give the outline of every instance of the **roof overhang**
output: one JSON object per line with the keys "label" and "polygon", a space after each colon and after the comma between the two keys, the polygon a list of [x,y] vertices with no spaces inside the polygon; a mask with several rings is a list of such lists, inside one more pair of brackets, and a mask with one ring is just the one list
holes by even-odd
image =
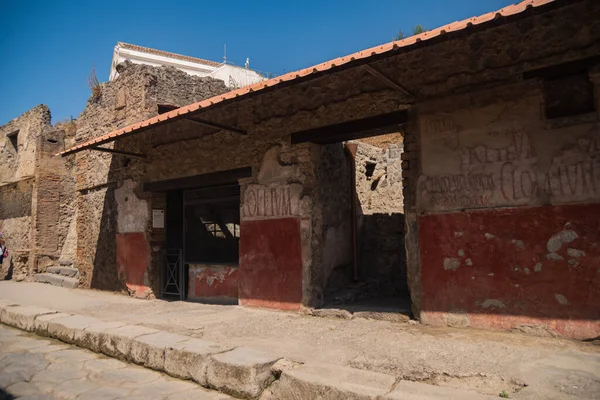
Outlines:
{"label": "roof overhang", "polygon": [[[515,5],[511,5],[499,10],[461,21],[452,23],[424,33],[374,47],[297,71],[251,85],[167,112],[149,119],[114,131],[70,148],[56,155],[65,156],[89,149],[94,149],[101,145],[175,121],[198,118],[198,114],[211,109],[272,91],[299,84],[331,74],[336,74],[352,68],[362,68],[381,81],[408,96],[413,96],[410,92],[386,76],[370,65],[381,60],[428,45],[435,44],[473,32],[494,27],[538,13],[545,12],[570,3],[568,0],[527,0]],[[206,125],[235,132],[236,128],[220,126],[205,120],[198,120]]]}

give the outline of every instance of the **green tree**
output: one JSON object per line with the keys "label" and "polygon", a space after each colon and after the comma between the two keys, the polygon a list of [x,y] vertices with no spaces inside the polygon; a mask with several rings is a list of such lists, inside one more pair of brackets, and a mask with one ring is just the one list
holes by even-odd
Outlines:
{"label": "green tree", "polygon": [[413,35],[417,35],[422,33],[426,31],[426,30],[423,25],[419,24],[417,24],[413,29]]}
{"label": "green tree", "polygon": [[426,31],[426,29],[423,25],[419,24],[417,24],[412,30],[412,34],[410,35],[405,35],[402,30],[399,30],[397,35],[394,36],[393,40],[398,41],[396,40],[401,40],[410,36],[420,34]]}

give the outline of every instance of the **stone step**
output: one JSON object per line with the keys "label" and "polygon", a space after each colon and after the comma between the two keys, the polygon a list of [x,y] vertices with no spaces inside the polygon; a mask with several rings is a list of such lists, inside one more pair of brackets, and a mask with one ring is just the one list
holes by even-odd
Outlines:
{"label": "stone step", "polygon": [[79,285],[79,279],[52,273],[42,273],[38,274],[34,274],[34,278],[36,282],[44,283],[48,283],[56,286],[68,288],[77,288]]}
{"label": "stone step", "polygon": [[60,275],[67,277],[78,277],[78,270],[77,268],[61,266],[59,267],[54,266],[52,267],[48,267],[46,271],[48,273]]}
{"label": "stone step", "polygon": [[76,263],[70,260],[59,260],[59,265],[62,266],[70,267],[75,268],[77,267]]}

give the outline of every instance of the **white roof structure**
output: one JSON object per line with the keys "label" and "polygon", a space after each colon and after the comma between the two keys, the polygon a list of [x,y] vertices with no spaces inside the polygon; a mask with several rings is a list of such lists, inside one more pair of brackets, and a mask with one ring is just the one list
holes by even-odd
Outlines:
{"label": "white roof structure", "polygon": [[[116,68],[117,64],[127,61],[137,64],[143,64],[153,66],[172,66],[194,76],[208,76],[225,81],[226,86],[233,89],[256,83],[267,79],[266,77],[257,72],[246,67],[240,67],[225,62],[221,63],[140,46],[121,42],[118,42],[114,49],[110,71],[109,80],[114,80],[118,75]],[[246,60],[247,67],[250,60]]]}

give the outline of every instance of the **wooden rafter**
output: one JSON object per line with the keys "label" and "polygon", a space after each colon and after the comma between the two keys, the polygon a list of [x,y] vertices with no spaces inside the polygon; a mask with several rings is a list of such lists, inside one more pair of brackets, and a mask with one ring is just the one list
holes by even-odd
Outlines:
{"label": "wooden rafter", "polygon": [[247,131],[233,127],[228,126],[208,121],[202,120],[195,118],[187,118],[187,120],[204,126],[218,129],[231,132],[243,135],[247,135]]}
{"label": "wooden rafter", "polygon": [[94,147],[90,149],[93,150],[104,152],[111,153],[128,156],[133,157],[142,158],[146,158],[146,155],[141,153],[137,153],[120,150],[104,148],[105,147]]}
{"label": "wooden rafter", "polygon": [[381,81],[385,84],[393,89],[398,91],[402,93],[413,101],[416,99],[416,96],[411,92],[398,83],[393,80],[382,73],[369,64],[363,65],[363,69]]}

